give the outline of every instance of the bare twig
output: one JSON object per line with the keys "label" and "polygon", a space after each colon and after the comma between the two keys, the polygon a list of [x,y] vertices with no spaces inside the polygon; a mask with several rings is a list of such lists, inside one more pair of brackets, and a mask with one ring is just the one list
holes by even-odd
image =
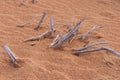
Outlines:
{"label": "bare twig", "polygon": [[[50,33],[51,35],[51,30],[49,30],[45,32],[40,35],[34,36],[23,41],[25,42],[32,41],[39,40],[49,35]],[[55,29],[54,30],[55,32]]]}
{"label": "bare twig", "polygon": [[80,20],[68,33],[63,36],[63,41],[69,41],[67,40],[71,39],[71,37],[73,37],[77,32],[79,28],[81,23],[83,22],[85,18],[84,18],[80,19]]}
{"label": "bare twig", "polygon": [[39,16],[37,15],[35,15],[31,20],[27,22],[22,24],[18,24],[17,27],[23,27],[27,25],[32,25],[34,20]]}
{"label": "bare twig", "polygon": [[78,49],[74,50],[77,51],[81,51],[91,47],[96,45],[103,44],[107,44],[107,42],[94,42],[96,43],[86,45],[85,47]]}
{"label": "bare twig", "polygon": [[106,47],[99,47],[101,48],[90,49],[92,50],[87,50],[75,51],[74,53],[75,55],[79,55],[81,53],[88,53],[98,51],[102,50],[106,50],[107,51],[120,57],[120,53],[110,48]]}
{"label": "bare twig", "polygon": [[80,19],[80,20],[69,32],[64,35],[63,36],[60,32],[59,36],[57,36],[53,42],[53,43],[50,44],[50,48],[52,46],[54,46],[54,48],[57,48],[61,46],[63,42],[64,43],[67,42],[69,40],[74,36],[75,36],[78,30],[80,25],[84,20],[84,18]]}
{"label": "bare twig", "polygon": [[44,11],[39,21],[34,29],[37,30],[38,30],[45,17],[46,15],[46,11]]}
{"label": "bare twig", "polygon": [[[95,26],[97,25],[93,26],[93,28],[89,30],[89,31],[84,33],[80,35],[79,35],[82,40],[83,40],[88,36],[92,36],[92,34],[91,33],[96,30],[102,28],[101,26]],[[94,35],[93,34],[93,36],[94,36]]]}
{"label": "bare twig", "polygon": [[2,46],[3,48],[6,52],[13,63],[15,63],[17,60],[17,58],[7,45],[4,45]]}
{"label": "bare twig", "polygon": [[50,24],[51,36],[54,37],[54,22],[52,17],[50,17]]}

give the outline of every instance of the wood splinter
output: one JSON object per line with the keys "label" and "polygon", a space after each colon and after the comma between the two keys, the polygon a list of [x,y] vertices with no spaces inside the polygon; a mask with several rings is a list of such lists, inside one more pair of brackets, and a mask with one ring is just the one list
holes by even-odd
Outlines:
{"label": "wood splinter", "polygon": [[37,0],[32,0],[32,4],[33,3],[37,2]]}
{"label": "wood splinter", "polygon": [[43,21],[46,15],[46,11],[44,11],[42,15],[43,16],[41,16],[39,21],[34,29],[34,30],[38,30],[40,28],[41,24]]}
{"label": "wood splinter", "polygon": [[17,63],[20,62],[20,58],[19,60],[15,55],[7,45],[4,45],[2,46],[4,50],[5,50],[12,62],[15,68],[16,67],[20,67],[21,66]]}

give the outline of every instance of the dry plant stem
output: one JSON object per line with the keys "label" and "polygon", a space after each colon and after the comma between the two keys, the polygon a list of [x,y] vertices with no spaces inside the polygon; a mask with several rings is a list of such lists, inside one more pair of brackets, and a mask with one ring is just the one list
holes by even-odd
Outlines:
{"label": "dry plant stem", "polygon": [[96,43],[89,44],[82,48],[74,50],[77,51],[81,51],[91,47],[96,45],[103,44],[107,44],[107,42],[94,42]]}
{"label": "dry plant stem", "polygon": [[32,25],[34,21],[38,16],[39,15],[35,15],[31,20],[23,24],[20,24],[16,26],[19,27],[23,27],[29,24],[30,25]]}
{"label": "dry plant stem", "polygon": [[[51,30],[49,30],[45,32],[40,35],[34,36],[23,41],[25,42],[38,40],[43,38],[49,34],[51,34]],[[55,32],[55,29],[54,30]]]}
{"label": "dry plant stem", "polygon": [[45,37],[47,35],[52,31],[49,31],[51,30],[47,31],[43,33],[40,35],[34,36],[25,40],[24,42],[33,41],[38,40]]}
{"label": "dry plant stem", "polygon": [[89,50],[76,51],[75,50],[74,54],[79,55],[81,53],[88,53],[98,51],[102,50],[106,50],[107,51],[120,57],[120,53],[110,48],[106,47],[99,47],[101,48],[97,48]]}
{"label": "dry plant stem", "polygon": [[17,60],[16,56],[14,54],[7,45],[4,45],[2,46],[3,48],[6,52],[10,58],[13,63],[15,63]]}
{"label": "dry plant stem", "polygon": [[34,29],[37,30],[38,30],[45,17],[46,16],[46,12],[44,11],[39,21]]}
{"label": "dry plant stem", "polygon": [[54,22],[52,17],[50,17],[50,24],[51,36],[54,37]]}
{"label": "dry plant stem", "polygon": [[73,38],[73,34],[74,36],[77,32],[79,28],[81,23],[83,22],[85,18],[84,18],[80,19],[80,20],[68,33],[63,36],[63,41],[68,41],[72,36]]}

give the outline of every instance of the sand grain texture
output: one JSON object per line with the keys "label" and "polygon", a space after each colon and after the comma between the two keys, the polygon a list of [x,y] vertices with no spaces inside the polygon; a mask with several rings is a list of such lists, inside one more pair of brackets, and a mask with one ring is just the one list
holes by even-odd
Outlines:
{"label": "sand grain texture", "polygon": [[[86,17],[86,19],[81,25],[80,32],[84,32],[88,30],[94,25],[99,25],[104,27],[104,29],[100,31],[95,32],[103,37],[102,41],[106,41],[109,43],[109,47],[110,47],[120,52],[120,18],[120,0],[38,0],[37,3],[32,4],[31,0],[26,0],[25,5],[20,5],[20,1],[18,0],[0,0],[0,45],[7,44],[17,56],[23,59],[24,63],[23,63],[21,68],[14,68],[10,62],[9,58],[8,57],[2,47],[0,49],[0,80],[120,80],[120,58],[114,55],[104,51],[95,52],[90,54],[83,54],[78,57],[71,54],[72,53],[68,50],[72,47],[81,47],[84,43],[77,41],[75,41],[63,51],[59,50],[48,49],[48,45],[53,40],[47,38],[43,40],[32,42],[36,44],[37,45],[31,46],[30,47],[31,42],[29,43],[24,43],[23,40],[32,36],[40,34],[48,30],[49,28],[49,17],[52,16],[55,22],[55,26],[58,27],[64,25],[69,21],[72,19],[75,20],[73,24],[77,22],[80,18],[85,17]],[[23,28],[16,27],[17,24],[22,22],[26,22],[33,18],[35,14],[39,14],[40,17],[41,15],[44,10],[47,11],[47,15],[45,19],[41,25],[41,27],[38,32],[34,30],[35,26],[39,19],[39,17],[32,25],[23,27]]]}

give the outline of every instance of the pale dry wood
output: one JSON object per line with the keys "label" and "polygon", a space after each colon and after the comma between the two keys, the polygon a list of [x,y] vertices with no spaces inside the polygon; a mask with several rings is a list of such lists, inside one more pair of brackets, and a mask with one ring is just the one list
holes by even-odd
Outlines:
{"label": "pale dry wood", "polygon": [[7,45],[4,45],[2,46],[3,48],[6,52],[13,63],[15,63],[17,61],[17,57],[15,55],[10,49]]}
{"label": "pale dry wood", "polygon": [[107,44],[107,42],[94,42],[96,43],[89,44],[85,46],[84,47],[79,49],[75,49],[75,51],[81,51],[94,46],[96,45],[103,44]]}
{"label": "pale dry wood", "polygon": [[41,16],[39,21],[34,29],[37,30],[40,28],[41,24],[43,21],[46,15],[46,11],[44,11],[42,15],[43,16]]}
{"label": "pale dry wood", "polygon": [[65,43],[69,40],[74,36],[77,34],[79,28],[81,23],[83,22],[85,18],[84,18],[80,19],[80,20],[69,32],[64,35],[61,34],[63,33],[58,34],[60,35],[56,37],[54,41],[53,39],[53,41],[50,46],[50,47],[53,46],[55,47],[53,48],[56,48],[61,47],[63,43]]}
{"label": "pale dry wood", "polygon": [[82,53],[88,53],[98,51],[105,50],[120,57],[120,53],[110,48],[106,47],[99,47],[101,48],[90,49],[92,50],[87,50],[75,51],[74,54],[77,55],[81,54]]}
{"label": "pale dry wood", "polygon": [[38,16],[37,13],[31,20],[27,22],[22,24],[18,24],[17,27],[23,27],[27,25],[32,25],[34,21]]}
{"label": "pale dry wood", "polygon": [[52,17],[50,17],[50,24],[51,36],[54,37],[54,22]]}
{"label": "pale dry wood", "polygon": [[97,35],[92,34],[92,32],[98,29],[100,29],[103,27],[99,26],[95,26],[97,25],[94,26],[88,31],[82,34],[78,35],[77,35],[71,39],[70,44],[74,39],[78,38],[76,39],[80,38],[81,40],[85,40],[87,36],[88,38],[88,36],[100,38],[102,37]]}

